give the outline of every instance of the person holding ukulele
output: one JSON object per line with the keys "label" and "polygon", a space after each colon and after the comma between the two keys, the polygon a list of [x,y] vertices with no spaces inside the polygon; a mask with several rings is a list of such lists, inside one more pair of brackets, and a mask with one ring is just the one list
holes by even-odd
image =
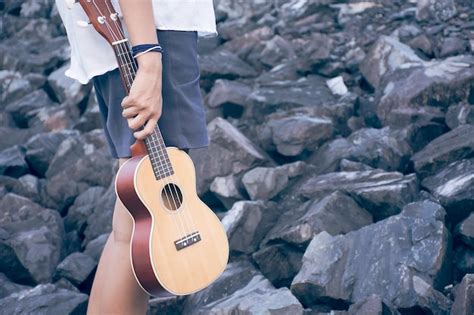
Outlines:
{"label": "person holding ukulele", "polygon": [[[87,18],[79,5],[67,6],[65,0],[56,0],[57,8],[65,27],[71,48],[71,64],[65,75],[85,84],[92,81],[100,111],[105,135],[112,158],[118,159],[121,166],[131,155],[130,146],[138,139],[143,139],[152,133],[157,123],[160,127],[166,146],[175,146],[186,151],[209,145],[204,108],[199,83],[200,72],[197,56],[197,36],[217,36],[213,0],[116,0],[111,2],[115,9],[123,15],[123,22],[131,46],[160,44],[163,51],[150,50],[136,56],[138,70],[128,97],[122,84],[113,50],[99,34],[84,22]],[[131,265],[129,249],[133,226],[133,219],[117,197],[112,220],[112,231],[107,240],[99,261],[90,295],[87,314],[146,314],[149,296],[137,283]]]}

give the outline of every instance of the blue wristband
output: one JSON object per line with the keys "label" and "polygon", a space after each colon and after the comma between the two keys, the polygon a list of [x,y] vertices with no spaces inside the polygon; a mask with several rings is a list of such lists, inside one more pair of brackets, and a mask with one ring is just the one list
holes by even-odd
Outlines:
{"label": "blue wristband", "polygon": [[158,52],[162,53],[163,49],[159,44],[139,44],[141,45],[136,45],[132,47],[132,54],[134,58],[138,57],[138,56],[147,52]]}

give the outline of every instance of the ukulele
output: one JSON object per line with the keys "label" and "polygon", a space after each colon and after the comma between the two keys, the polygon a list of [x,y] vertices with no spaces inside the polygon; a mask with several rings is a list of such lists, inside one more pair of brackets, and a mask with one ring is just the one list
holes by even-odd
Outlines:
{"label": "ukulele", "polygon": [[[158,126],[144,141],[138,140],[131,146],[132,156],[119,169],[115,179],[115,192],[133,219],[133,230],[130,246],[130,255],[133,272],[138,283],[149,295],[156,296],[189,295],[208,286],[220,276],[226,267],[229,256],[229,247],[226,232],[222,223],[216,215],[197,195],[194,164],[188,154],[176,147],[166,147]],[[66,0],[70,8],[77,2],[79,2],[96,31],[102,35],[113,48],[119,67],[123,84],[128,95],[138,67],[133,57],[118,16],[110,0]]]}

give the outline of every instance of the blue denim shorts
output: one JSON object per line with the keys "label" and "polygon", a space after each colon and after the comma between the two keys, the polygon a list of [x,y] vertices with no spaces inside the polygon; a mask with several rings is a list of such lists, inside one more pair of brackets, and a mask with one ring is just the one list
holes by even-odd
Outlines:
{"label": "blue denim shorts", "polygon": [[[163,49],[162,58],[162,111],[158,124],[166,146],[174,146],[185,150],[209,146],[209,141],[206,124],[205,112],[199,83],[200,75],[197,53],[197,31],[157,30],[158,40]],[[121,81],[119,70],[116,69],[92,78],[105,134],[112,157],[117,158],[126,158],[131,156],[130,146],[135,142],[133,131],[128,126],[127,119],[123,117],[121,103],[126,93]]]}

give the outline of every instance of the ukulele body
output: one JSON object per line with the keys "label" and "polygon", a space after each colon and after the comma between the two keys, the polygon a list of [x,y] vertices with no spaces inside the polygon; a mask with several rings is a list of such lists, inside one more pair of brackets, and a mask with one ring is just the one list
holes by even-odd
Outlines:
{"label": "ukulele body", "polygon": [[129,159],[120,167],[115,180],[116,193],[133,219],[133,231],[130,246],[130,256],[135,277],[142,288],[152,296],[188,295],[205,288],[220,276],[226,267],[229,256],[229,247],[226,232],[223,225],[215,214],[197,195],[194,164],[188,154],[174,147],[167,147],[166,149],[174,171],[173,175],[157,180],[148,155],[136,155]]}

